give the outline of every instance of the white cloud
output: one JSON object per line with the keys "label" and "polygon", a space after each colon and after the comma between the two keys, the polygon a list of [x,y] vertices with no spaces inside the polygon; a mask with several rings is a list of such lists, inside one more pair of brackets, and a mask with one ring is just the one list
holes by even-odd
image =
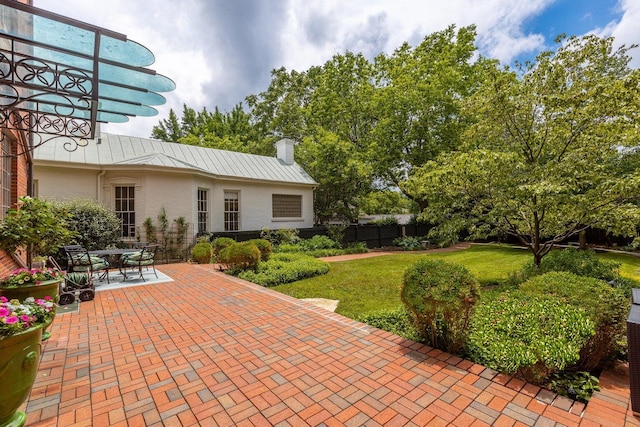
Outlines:
{"label": "white cloud", "polygon": [[[621,20],[618,25],[614,26],[611,30],[610,34],[614,36],[617,44],[629,46],[640,43],[640,3],[636,0],[620,0],[620,6],[624,12]],[[632,53],[633,57],[631,63],[632,68],[640,68],[640,48],[635,48]]]}
{"label": "white cloud", "polygon": [[[156,55],[156,63],[149,67],[173,79],[177,85],[176,91],[164,95],[168,104],[158,108],[160,116],[149,118],[132,118],[128,124],[112,125],[103,128],[115,133],[149,136],[152,127],[168,115],[169,107],[181,113],[183,103],[197,109],[219,107],[224,110],[243,100],[245,96],[265,90],[270,80],[269,71],[283,66],[288,69],[305,70],[314,65],[321,65],[337,53],[343,53],[347,50],[361,52],[370,58],[381,52],[390,53],[406,41],[415,46],[425,36],[453,24],[459,27],[476,23],[478,31],[477,43],[482,53],[507,63],[521,55],[534,54],[548,47],[542,34],[525,33],[523,24],[539,15],[556,0],[530,0],[526,1],[500,0],[450,0],[438,3],[413,0],[238,0],[112,0],[108,2],[77,0],[35,0],[36,6],[121,33],[149,48]],[[619,43],[631,44],[639,41],[640,4],[639,0],[619,0],[624,15],[621,21],[592,31],[602,35],[613,35]],[[640,55],[636,55],[634,66],[640,66]]]}

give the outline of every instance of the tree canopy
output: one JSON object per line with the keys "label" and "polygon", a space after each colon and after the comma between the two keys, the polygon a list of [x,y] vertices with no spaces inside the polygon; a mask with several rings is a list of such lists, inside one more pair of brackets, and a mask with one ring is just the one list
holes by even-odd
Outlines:
{"label": "tree canopy", "polygon": [[436,161],[427,162],[405,184],[405,190],[428,202],[422,216],[438,225],[433,232],[451,236],[465,229],[473,237],[501,234],[514,236],[532,251],[536,265],[553,246],[589,227],[599,227],[618,234],[634,234],[640,219],[639,207],[632,202],[640,186],[640,175],[635,168],[620,168],[621,147],[638,145],[640,131],[637,126],[640,109],[640,71],[629,68],[628,47],[614,48],[612,39],[592,36],[559,38],[557,50],[540,53],[535,61],[519,67],[515,72],[508,69],[488,68],[480,91],[465,99],[465,109],[476,121],[463,135],[463,143],[458,151],[444,152]]}
{"label": "tree canopy", "polygon": [[248,153],[266,155],[271,155],[275,152],[273,146],[273,139],[269,139],[259,132],[251,120],[251,115],[243,110],[242,105],[238,104],[229,112],[222,113],[216,106],[214,112],[209,112],[205,107],[200,113],[184,104],[181,120],[171,108],[168,118],[162,120],[152,130],[152,137],[166,142],[173,142]]}

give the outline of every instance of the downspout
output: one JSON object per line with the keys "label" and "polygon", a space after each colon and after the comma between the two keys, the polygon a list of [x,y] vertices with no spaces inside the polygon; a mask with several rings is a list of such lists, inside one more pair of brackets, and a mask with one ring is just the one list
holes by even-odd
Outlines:
{"label": "downspout", "polygon": [[102,195],[102,177],[106,174],[106,170],[102,170],[97,176],[97,180],[96,182],[97,186],[96,191],[96,198],[97,202],[103,204],[101,197]]}

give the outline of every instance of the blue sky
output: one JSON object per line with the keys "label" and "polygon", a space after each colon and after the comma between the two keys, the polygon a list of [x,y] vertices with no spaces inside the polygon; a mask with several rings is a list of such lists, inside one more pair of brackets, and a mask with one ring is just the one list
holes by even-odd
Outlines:
{"label": "blue sky", "polygon": [[569,35],[584,34],[596,28],[603,28],[613,21],[619,21],[622,16],[622,10],[618,5],[617,0],[558,0],[545,9],[538,15],[524,21],[523,31],[542,34],[544,37],[552,40],[558,33],[565,33]]}
{"label": "blue sky", "polygon": [[[169,107],[180,113],[184,103],[198,110],[203,108],[228,110],[247,96],[265,90],[271,80],[270,71],[281,67],[303,71],[314,65],[321,65],[334,55],[348,50],[362,53],[371,58],[381,52],[390,53],[404,42],[416,45],[427,35],[455,23],[457,27],[475,24],[478,30],[477,45],[484,56],[496,58],[506,64],[535,58],[537,53],[554,47],[553,40],[557,34],[578,35],[593,33],[603,36],[614,36],[618,45],[640,43],[640,0],[447,0],[443,2],[420,0],[183,0],[120,0],[100,1],[74,0],[34,0],[35,6],[124,34],[147,47],[156,55],[156,62],[151,68],[175,81],[178,89],[166,95],[168,104],[158,108],[159,116],[149,118],[134,118],[129,123],[104,126],[104,131],[147,138],[159,120],[168,117]],[[632,66],[640,68],[640,53],[635,49]]]}

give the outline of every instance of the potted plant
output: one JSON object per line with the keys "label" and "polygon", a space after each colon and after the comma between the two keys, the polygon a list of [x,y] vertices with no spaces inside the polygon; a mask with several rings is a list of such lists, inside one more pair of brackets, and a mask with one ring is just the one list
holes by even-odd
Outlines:
{"label": "potted plant", "polygon": [[30,297],[21,302],[17,300],[10,300],[4,296],[0,296],[0,384],[4,384],[0,389],[0,426],[23,426],[27,416],[22,412],[18,412],[18,408],[27,398],[35,380],[42,350],[41,341],[43,326],[52,320],[55,303]]}
{"label": "potted plant", "polygon": [[11,254],[25,254],[27,266],[31,267],[34,256],[39,255],[53,254],[64,245],[69,243],[76,235],[75,231],[71,231],[67,228],[66,219],[70,217],[66,212],[55,207],[51,203],[41,200],[28,197],[20,197],[17,209],[12,208],[8,210],[6,215],[0,224],[0,248]]}
{"label": "potted plant", "polygon": [[15,270],[7,277],[0,281],[0,295],[10,300],[16,300],[21,301],[25,300],[29,297],[49,301],[54,304],[49,322],[43,327],[43,339],[49,338],[50,333],[46,330],[53,320],[55,313],[55,304],[58,302],[60,285],[64,279],[64,273],[56,269],[29,269],[21,268]]}

